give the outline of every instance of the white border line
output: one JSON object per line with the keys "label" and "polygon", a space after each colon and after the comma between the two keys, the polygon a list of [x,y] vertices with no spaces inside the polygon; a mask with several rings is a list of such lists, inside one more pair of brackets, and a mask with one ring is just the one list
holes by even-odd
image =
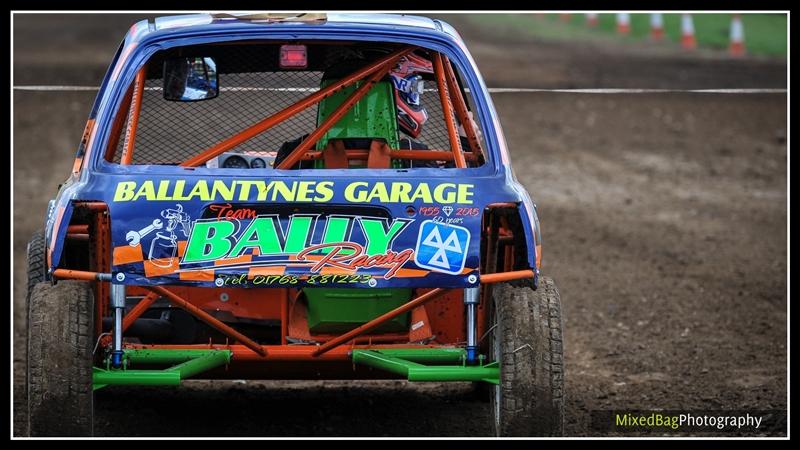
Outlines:
{"label": "white border line", "polygon": [[[790,292],[790,222],[790,186],[790,125],[787,131],[787,226],[786,230],[787,238],[787,334],[786,338],[787,398],[787,435],[782,437],[764,436],[760,437],[754,436],[741,437],[731,436],[717,436],[703,438],[711,440],[791,440],[791,402],[790,390],[791,380],[790,363],[791,359]],[[9,69],[12,99],[10,103],[10,145],[13,150],[14,138],[14,120],[13,91],[18,90],[13,84],[14,17],[15,14],[69,14],[77,11],[51,10],[11,10],[9,35],[11,52]],[[546,10],[500,10],[490,11],[426,10],[422,11],[412,10],[403,13],[439,14],[443,13],[460,14],[480,13],[487,14],[531,13],[584,13],[588,12],[615,13],[620,10],[564,10],[560,11]],[[157,14],[161,15],[176,14],[231,12],[231,11],[186,10],[180,11],[158,10],[95,10],[77,12],[81,14]],[[609,437],[572,436],[557,438],[552,437],[536,438],[508,438],[504,440],[634,440],[644,441],[664,438],[665,437],[643,436]],[[789,9],[782,10],[751,10],[746,13],[781,13],[787,15],[787,89],[790,85],[790,72],[791,22]],[[11,396],[9,421],[11,426],[11,440],[30,440],[13,434],[13,418],[14,410],[13,397],[14,375],[14,363],[13,356],[10,360],[10,374]],[[14,354],[14,300],[9,303],[11,321],[10,334],[10,355]],[[670,12],[699,14],[708,13],[738,13],[743,11],[727,10],[711,11],[695,10],[672,11]],[[358,11],[326,10],[305,12],[398,12],[384,10]],[[348,438],[336,437],[304,437],[310,440],[340,440]],[[11,241],[14,242],[14,215],[9,215]],[[690,436],[669,436],[670,440],[695,440],[699,438]],[[258,440],[282,440],[297,439],[297,437],[262,437]],[[9,248],[10,256],[10,266],[14,268],[13,245]],[[641,10],[629,12],[642,13],[666,12],[662,10]],[[13,275],[8,286],[13,300],[14,278]],[[791,123],[790,105],[787,100],[787,124]],[[437,441],[449,439],[445,437],[432,436],[426,439]],[[13,181],[10,186],[10,195],[13,206],[14,202]],[[162,437],[158,439],[173,440],[186,439],[179,437]],[[151,440],[156,438],[139,436],[136,440]],[[496,438],[472,437],[473,440],[488,440]],[[206,437],[211,440],[232,439],[217,437]],[[14,151],[10,154],[13,171],[14,163]],[[384,440],[397,438],[377,438],[361,438]],[[110,438],[94,437],[98,440],[109,440]],[[247,439],[242,437],[233,437],[234,440]],[[550,90],[564,93],[569,90]],[[52,440],[56,438],[39,438],[43,440]],[[288,10],[275,12],[297,12]],[[725,93],[732,93],[729,88]],[[709,92],[707,89],[699,92]],[[788,90],[781,90],[788,94]]]}

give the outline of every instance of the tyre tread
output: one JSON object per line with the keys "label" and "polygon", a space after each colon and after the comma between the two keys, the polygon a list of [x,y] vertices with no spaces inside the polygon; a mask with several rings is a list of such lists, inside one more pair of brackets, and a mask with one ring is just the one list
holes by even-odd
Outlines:
{"label": "tyre tread", "polygon": [[82,281],[60,281],[56,286],[46,281],[36,284],[31,293],[29,304],[27,374],[28,416],[28,428],[31,436],[88,436],[92,434],[93,412],[92,361],[93,311],[93,294],[89,283]]}

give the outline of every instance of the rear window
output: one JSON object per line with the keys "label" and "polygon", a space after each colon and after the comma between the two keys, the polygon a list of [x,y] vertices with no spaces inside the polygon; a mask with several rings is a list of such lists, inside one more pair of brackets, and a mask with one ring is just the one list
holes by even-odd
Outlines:
{"label": "rear window", "polygon": [[[193,159],[206,167],[270,170],[276,167],[334,114],[361,85],[362,81],[346,86],[292,115],[275,116],[281,111],[404,48],[395,43],[315,42],[255,42],[182,47],[156,53],[127,91],[126,99],[116,117],[106,157],[109,162],[142,165],[179,165]],[[457,69],[452,65],[452,77],[448,78],[446,57],[442,56],[442,81],[454,80],[460,96],[452,92],[445,96],[452,112],[446,115],[437,83],[436,52],[418,48],[406,54],[392,67],[381,68],[383,76],[337,121],[308,148],[291,168],[369,167],[373,168],[458,167],[457,156],[453,156],[454,142],[461,146],[466,167],[476,167],[485,163],[483,134],[474,120],[466,128],[461,118],[471,116],[474,105],[469,92],[463,89]],[[173,88],[165,87],[165,76],[171,81],[176,61],[188,64],[193,72],[213,81],[205,86],[216,90],[211,99],[183,101],[165,98]],[[277,119],[271,128],[244,136],[243,131],[271,117]],[[209,150],[233,139],[242,140],[207,158]],[[342,149],[347,161],[330,155]],[[448,131],[448,120],[457,136],[453,141]],[[373,141],[386,146],[380,151],[372,149]]]}

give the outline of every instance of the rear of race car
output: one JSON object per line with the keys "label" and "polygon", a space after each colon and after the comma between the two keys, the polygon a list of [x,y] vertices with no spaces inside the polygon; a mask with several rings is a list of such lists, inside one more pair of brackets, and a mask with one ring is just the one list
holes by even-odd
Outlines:
{"label": "rear of race car", "polygon": [[[170,21],[161,21],[161,34],[132,31],[101,94],[76,173],[57,198],[46,231],[48,246],[42,258],[49,279],[32,291],[38,305],[81,291],[85,328],[75,331],[93,337],[81,341],[90,370],[74,372],[74,382],[100,388],[117,385],[175,385],[187,378],[401,378],[413,381],[471,381],[492,385],[492,410],[498,434],[559,434],[562,425],[563,389],[558,291],[548,278],[539,279],[540,246],[535,208],[509,168],[495,112],[467,53],[452,34],[407,26],[403,35],[380,21],[331,27],[332,17],[315,17],[301,24],[264,18],[246,20],[200,15],[184,19],[198,27],[193,34]],[[40,401],[31,413],[43,431],[51,424]],[[85,396],[70,396],[72,404],[85,405]],[[532,350],[524,358],[514,345]],[[532,399],[545,387],[548,398]],[[512,404],[528,400],[522,411]]]}

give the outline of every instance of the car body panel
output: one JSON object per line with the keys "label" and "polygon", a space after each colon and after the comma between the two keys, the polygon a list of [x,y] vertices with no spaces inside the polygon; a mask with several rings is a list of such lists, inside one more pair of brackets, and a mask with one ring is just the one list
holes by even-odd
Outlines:
{"label": "car body panel", "polygon": [[[289,232],[309,229],[300,248],[328,242],[336,234],[324,235],[332,216],[350,216],[350,241],[367,248],[370,243],[365,227],[375,226],[375,216],[384,221],[384,232],[392,232],[392,226],[402,226],[390,244],[370,256],[414,252],[390,277],[388,268],[362,267],[353,273],[366,276],[363,282],[347,282],[347,287],[465,287],[478,285],[482,211],[494,202],[519,204],[528,248],[528,265],[538,273],[536,248],[539,244],[535,205],[514,176],[499,119],[475,63],[457,33],[444,22],[410,16],[330,14],[325,22],[286,22],[270,23],[198,14],[137,22],[130,30],[103,83],[93,109],[91,139],[78,150],[82,169],[60,193],[47,223],[52,255],[51,272],[58,263],[72,202],[80,200],[106,202],[111,219],[114,283],[135,284],[177,284],[217,286],[253,270],[265,274],[298,275],[300,285],[310,276],[321,274],[307,261],[298,261],[297,244],[285,252]],[[488,160],[482,167],[463,169],[334,169],[270,170],[257,175],[251,170],[138,165],[123,166],[106,162],[102,156],[109,140],[109,129],[123,96],[139,68],[158,50],[177,46],[258,39],[332,39],[398,42],[422,46],[445,54],[460,73],[477,106],[477,119],[484,133]],[[281,251],[275,254],[257,254],[271,247],[251,246],[227,258],[198,262],[208,249],[187,253],[194,232],[205,229],[207,238],[230,225],[209,224],[220,220],[212,215],[229,203],[232,209],[252,210],[259,219],[258,225],[274,231]],[[153,242],[174,217],[182,217],[166,237],[175,244],[175,260],[166,267],[153,263]],[[248,220],[237,219],[230,240],[242,239],[253,221],[251,212]],[[162,220],[162,228],[144,235],[137,246],[131,246],[130,233],[145,230],[156,220]],[[271,218],[270,209],[284,204],[297,210]],[[277,278],[251,287],[282,287],[285,279]],[[287,223],[292,214],[299,218],[295,228]],[[330,216],[315,210],[332,207]],[[310,225],[306,216],[320,214]],[[427,239],[435,229],[439,236]],[[371,237],[380,237],[376,228]]]}

